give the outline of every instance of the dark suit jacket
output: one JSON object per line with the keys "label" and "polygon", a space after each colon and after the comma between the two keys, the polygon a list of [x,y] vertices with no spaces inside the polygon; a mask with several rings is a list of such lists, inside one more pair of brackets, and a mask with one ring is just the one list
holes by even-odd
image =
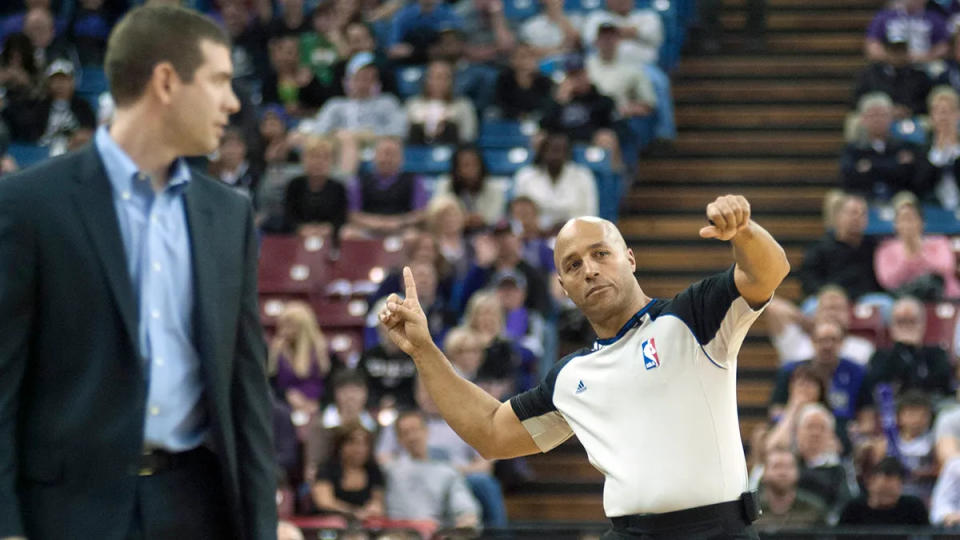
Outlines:
{"label": "dark suit jacket", "polygon": [[[147,387],[137,343],[136,295],[129,277],[109,182],[96,148],[92,145],[0,181],[0,537],[25,534],[32,540],[71,538],[124,539],[132,518],[139,455],[142,450]],[[184,201],[191,235],[195,290],[195,344],[200,355],[213,441],[236,539],[276,538],[275,474],[271,429],[271,406],[265,368],[265,347],[259,324],[256,273],[257,247],[248,200],[195,171]]]}

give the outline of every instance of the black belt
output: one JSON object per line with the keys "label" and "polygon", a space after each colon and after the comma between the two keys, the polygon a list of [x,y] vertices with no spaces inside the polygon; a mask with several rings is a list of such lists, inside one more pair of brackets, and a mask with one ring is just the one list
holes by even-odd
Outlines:
{"label": "black belt", "polygon": [[171,452],[158,449],[146,450],[140,455],[138,476],[151,476],[166,471],[197,464],[209,464],[214,454],[203,446],[183,452]]}
{"label": "black belt", "polygon": [[753,492],[745,492],[737,500],[658,514],[638,514],[615,517],[611,518],[614,529],[626,529],[637,528],[654,530],[672,528],[713,519],[724,520],[742,521],[749,525],[759,517],[760,513],[757,497]]}

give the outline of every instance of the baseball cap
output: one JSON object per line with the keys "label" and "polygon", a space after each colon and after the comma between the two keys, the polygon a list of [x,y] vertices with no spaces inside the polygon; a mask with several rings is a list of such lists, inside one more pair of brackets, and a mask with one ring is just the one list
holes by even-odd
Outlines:
{"label": "baseball cap", "polygon": [[50,77],[57,74],[61,74],[73,76],[74,72],[74,66],[70,61],[63,59],[56,59],[47,68],[45,73],[47,77]]}
{"label": "baseball cap", "polygon": [[522,289],[526,289],[527,282],[523,274],[515,270],[502,270],[493,275],[492,282],[496,288],[505,285],[512,285]]}
{"label": "baseball cap", "polygon": [[346,72],[348,76],[352,76],[357,73],[361,69],[371,65],[375,65],[375,58],[372,53],[364,51],[356,54],[349,60],[346,66]]}

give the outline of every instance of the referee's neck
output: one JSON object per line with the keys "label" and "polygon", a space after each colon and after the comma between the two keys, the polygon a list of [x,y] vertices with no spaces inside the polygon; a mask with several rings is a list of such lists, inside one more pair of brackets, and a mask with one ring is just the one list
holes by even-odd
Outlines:
{"label": "referee's neck", "polygon": [[610,316],[595,320],[590,321],[599,339],[607,339],[616,336],[620,330],[628,321],[648,304],[652,300],[641,289],[637,298],[621,309],[611,312]]}

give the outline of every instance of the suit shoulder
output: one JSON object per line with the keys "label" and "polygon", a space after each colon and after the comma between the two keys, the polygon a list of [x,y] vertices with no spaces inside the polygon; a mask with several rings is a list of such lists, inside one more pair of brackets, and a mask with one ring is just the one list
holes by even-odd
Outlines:
{"label": "suit shoulder", "polygon": [[48,159],[2,178],[0,178],[0,202],[25,202],[39,197],[46,198],[65,190],[65,184],[82,166],[89,157],[82,151],[78,151]]}
{"label": "suit shoulder", "polygon": [[235,208],[245,209],[250,203],[249,198],[223,183],[196,169],[191,168],[191,180],[197,188],[207,196],[209,196],[217,200],[219,204],[228,204]]}

